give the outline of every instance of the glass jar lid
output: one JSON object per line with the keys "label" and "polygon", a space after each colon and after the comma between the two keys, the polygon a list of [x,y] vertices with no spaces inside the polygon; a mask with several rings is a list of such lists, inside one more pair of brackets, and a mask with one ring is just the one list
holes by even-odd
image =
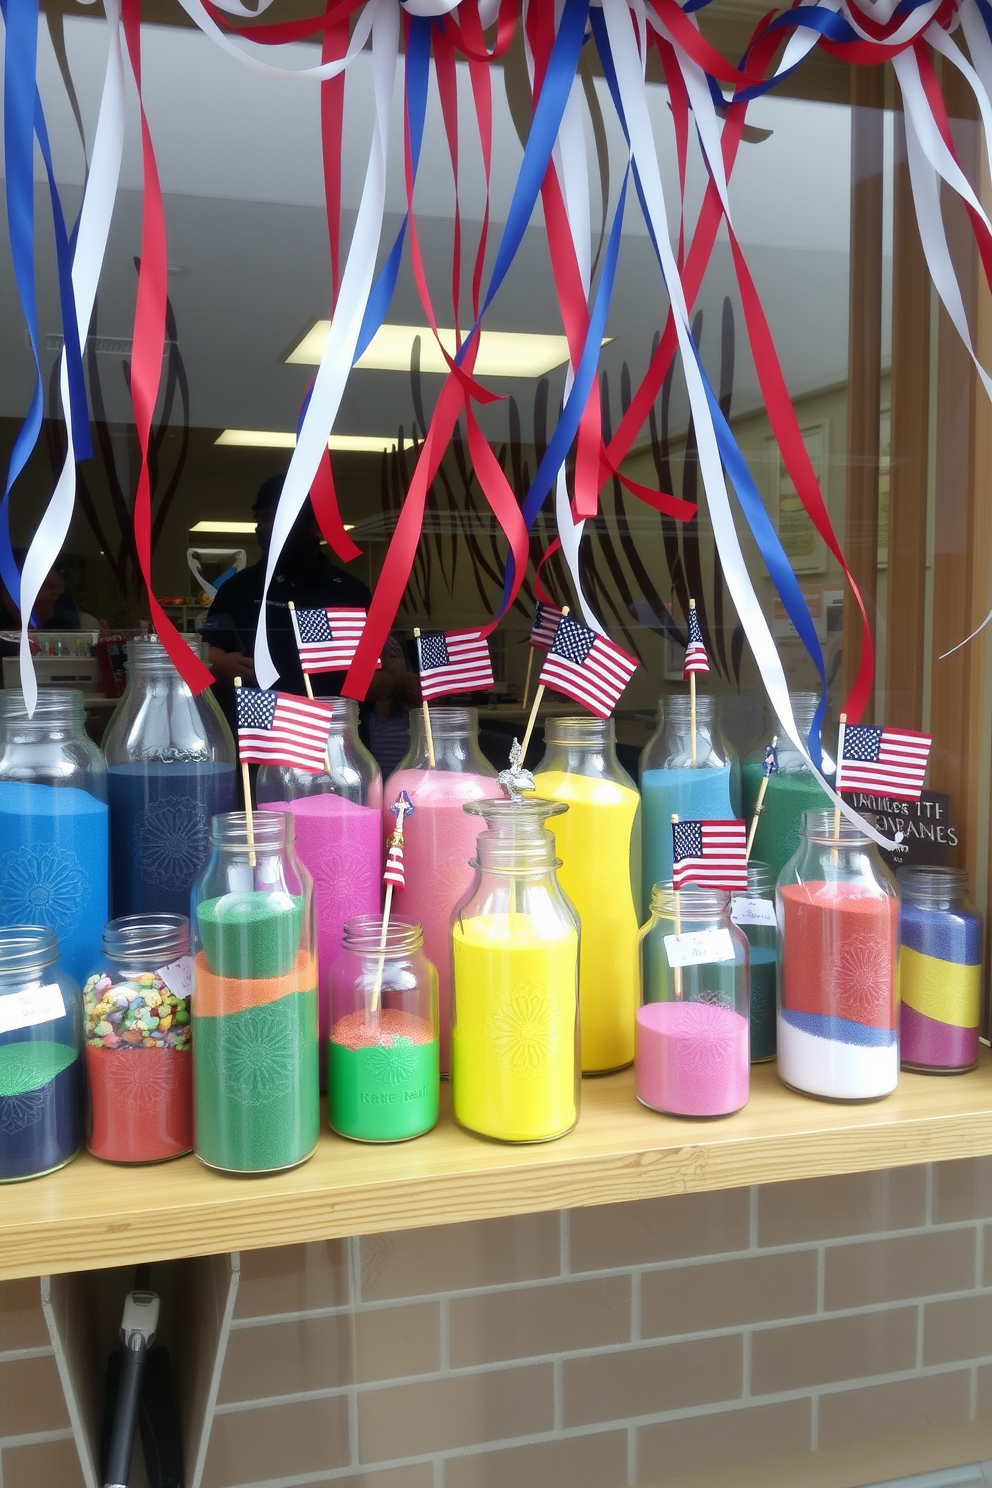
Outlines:
{"label": "glass jar lid", "polygon": [[249,841],[248,818],[245,812],[222,813],[211,818],[211,844],[222,849],[241,852],[253,850],[264,852],[277,851],[291,845],[294,839],[294,824],[290,811],[264,811],[252,812],[252,842]]}
{"label": "glass jar lid", "polygon": [[56,931],[48,927],[35,925],[20,925],[0,928],[0,979],[19,974],[23,975],[40,970],[58,960],[59,952]]}
{"label": "glass jar lid", "polygon": [[587,746],[601,746],[612,739],[615,721],[611,718],[602,719],[593,715],[548,718],[545,723],[545,740],[548,745],[557,744]]}
{"label": "glass jar lid", "polygon": [[564,814],[569,808],[567,803],[529,796],[522,799],[488,798],[462,804],[466,813],[483,817],[488,828],[477,837],[478,858],[471,860],[471,866],[502,871],[530,871],[561,866],[555,855],[555,838],[543,825],[549,817]]}
{"label": "glass jar lid", "polygon": [[[730,913],[731,892],[717,889],[685,888],[678,892],[678,912],[682,920],[694,921],[719,919]],[[676,913],[676,891],[672,882],[655,883],[652,889],[651,914],[674,920]]]}
{"label": "glass jar lid", "polygon": [[814,810],[808,810],[803,813],[802,830],[806,839],[837,845],[866,847],[872,845],[872,840],[866,830],[861,829],[844,814],[835,814],[834,810],[818,808]]}
{"label": "glass jar lid", "polygon": [[[692,698],[688,692],[674,692],[661,697],[660,704],[666,718],[678,723],[683,723],[690,727],[692,716]],[[710,727],[714,719],[716,698],[714,694],[697,692],[695,702],[696,721],[698,726]]]}
{"label": "glass jar lid", "polygon": [[104,953],[109,959],[123,961],[143,960],[167,962],[188,954],[190,949],[189,922],[185,916],[162,913],[158,914],[136,914],[119,917],[108,922],[104,928],[102,943]]}
{"label": "glass jar lid", "polygon": [[423,931],[420,923],[391,916],[387,926],[385,944],[383,948],[382,935],[383,922],[381,915],[362,915],[349,918],[343,926],[343,949],[369,955],[406,956],[421,948],[423,944]]}
{"label": "glass jar lid", "polygon": [[898,883],[905,900],[924,907],[946,907],[964,899],[968,889],[968,875],[966,870],[954,867],[933,865],[905,865],[897,870]]}
{"label": "glass jar lid", "polygon": [[775,887],[775,877],[770,865],[760,860],[750,858],[747,864],[747,894],[754,894],[771,893]]}
{"label": "glass jar lid", "polygon": [[84,717],[83,694],[78,690],[40,689],[33,713],[29,714],[23,692],[19,689],[2,688],[0,692],[0,717],[11,724],[50,728],[71,724],[82,727]]}

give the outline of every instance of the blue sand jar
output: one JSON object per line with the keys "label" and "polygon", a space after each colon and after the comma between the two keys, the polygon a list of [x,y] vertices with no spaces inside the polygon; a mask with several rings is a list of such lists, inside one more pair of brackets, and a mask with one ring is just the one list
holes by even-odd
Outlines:
{"label": "blue sand jar", "polygon": [[189,914],[190,890],[209,858],[211,816],[233,811],[236,804],[236,753],[233,737],[210,691],[195,697],[177,671],[160,641],[152,635],[133,638],[128,645],[128,685],[108,726],[103,742],[108,771],[113,906],[115,915],[156,913]]}
{"label": "blue sand jar", "polygon": [[78,985],[60,968],[57,936],[53,931],[42,926],[25,925],[0,929],[0,1183],[36,1177],[67,1164],[80,1149],[83,1137],[82,1114],[83,1085],[81,996]]}
{"label": "blue sand jar", "polygon": [[108,918],[108,821],[106,767],[98,749],[85,733],[82,694],[74,691],[41,690],[30,719],[21,691],[0,690],[0,926],[43,925],[57,932],[62,966],[80,984],[99,960],[103,925]]}

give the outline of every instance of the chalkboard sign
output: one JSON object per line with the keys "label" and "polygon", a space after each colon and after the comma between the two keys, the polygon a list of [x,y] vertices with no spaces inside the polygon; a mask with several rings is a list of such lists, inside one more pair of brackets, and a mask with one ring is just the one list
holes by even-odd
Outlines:
{"label": "chalkboard sign", "polygon": [[924,791],[919,801],[901,801],[865,792],[845,792],[845,797],[857,812],[874,817],[875,826],[888,837],[903,832],[903,849],[897,852],[881,851],[883,857],[893,868],[911,864],[946,865],[949,848],[959,845],[959,833],[951,814],[951,798],[948,793]]}

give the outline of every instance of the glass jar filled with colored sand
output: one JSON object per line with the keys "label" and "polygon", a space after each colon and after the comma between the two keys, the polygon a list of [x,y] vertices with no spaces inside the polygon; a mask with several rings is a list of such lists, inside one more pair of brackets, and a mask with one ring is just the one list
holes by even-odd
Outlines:
{"label": "glass jar filled with colored sand", "polygon": [[967,900],[968,873],[955,867],[908,865],[898,870],[897,877],[902,898],[900,912],[900,1050],[902,1067],[924,1072],[955,1073],[972,1068],[978,1059],[983,939],[983,920]]}
{"label": "glass jar filled with colored sand", "polygon": [[[807,762],[788,738],[781,723],[776,721],[743,764],[742,778],[745,818],[750,824],[764,774],[764,751],[773,734],[778,736],[777,753],[778,772],[769,776],[753,844],[753,856],[769,865],[774,881],[799,847],[802,835],[802,819],[804,811],[827,808],[829,800]],[[801,737],[807,741],[820,696],[812,691],[792,695],[793,712]],[[830,777],[834,772],[834,762],[824,753],[824,772]]]}
{"label": "glass jar filled with colored sand", "polygon": [[319,1133],[317,978],[312,909],[312,880],[294,852],[292,814],[279,812],[253,813],[251,846],[244,812],[214,817],[211,832],[211,858],[193,890],[193,937],[194,1151],[206,1165],[234,1173],[275,1171],[294,1166],[311,1155]]}
{"label": "glass jar filled with colored sand", "polygon": [[0,928],[0,1183],[36,1177],[62,1167],[76,1155],[83,1143],[82,1002],[79,987],[60,964],[57,936],[52,929],[32,924]]}
{"label": "glass jar filled with colored sand", "polygon": [[454,985],[451,1042],[451,1095],[454,1118],[470,1131],[495,1140],[516,1143],[545,1141],[566,1134],[578,1119],[581,1075],[578,1004],[579,919],[558,883],[554,839],[544,822],[570,809],[565,803],[529,798],[521,801],[491,800],[467,803],[465,811],[487,826],[478,836],[474,884],[455,913],[453,932]]}
{"label": "glass jar filled with colored sand", "polygon": [[780,874],[776,895],[779,944],[777,1051],[779,1076],[785,1084],[807,1094],[842,1101],[880,1099],[896,1088],[899,1071],[899,898],[895,880],[882,861],[872,840],[844,815],[837,822],[831,809],[804,813],[802,845]]}
{"label": "glass jar filled with colored sand", "polygon": [[62,967],[79,984],[99,961],[102,928],[108,917],[108,818],[106,768],[102,755],[85,732],[82,693],[73,691],[41,690],[33,716],[29,718],[21,691],[0,688],[0,925],[43,924],[57,932]]}
{"label": "glass jar filled with colored sand", "polygon": [[437,1124],[439,1095],[439,1058],[437,972],[424,953],[421,926],[391,916],[383,948],[381,915],[351,918],[344,927],[344,947],[330,970],[332,1022],[328,1051],[328,1111],[331,1128],[344,1137],[367,1142],[397,1142],[420,1136]]}
{"label": "glass jar filled with colored sand", "polygon": [[545,729],[546,752],[534,776],[538,797],[566,802],[569,811],[549,821],[561,862],[559,881],[581,922],[580,1003],[582,1073],[608,1072],[630,1064],[634,1054],[634,1023],[639,1000],[638,934],[641,885],[641,839],[640,800],[637,789],[616,758],[614,720],[584,717],[548,719]]}
{"label": "glass jar filled with colored sand", "polygon": [[747,893],[733,895],[731,918],[743,932],[749,944],[749,989],[750,1063],[766,1062],[774,1058],[776,1047],[776,1006],[777,938],[775,900],[775,878],[768,864],[758,861],[752,857],[747,864]]}
{"label": "glass jar filled with colored sand", "polygon": [[283,766],[263,766],[258,775],[257,796],[261,808],[286,812],[292,815],[296,854],[313,879],[319,982],[320,1059],[323,1067],[330,1024],[330,968],[341,950],[344,924],[350,917],[377,914],[381,907],[382,871],[381,811],[382,787],[379,767],[358,736],[358,705],[349,698],[333,697],[317,699],[332,715],[325,768],[319,775]]}
{"label": "glass jar filled with colored sand", "polygon": [[[177,671],[160,641],[153,635],[142,635],[127,642],[127,686],[107,727],[102,746],[108,767],[112,892],[115,916],[160,913],[188,916],[190,888],[207,862],[211,816],[235,809],[236,801],[236,752],[232,735],[210,689],[195,697]],[[191,640],[190,647],[199,655],[201,642]]]}
{"label": "glass jar filled with colored sand", "polygon": [[731,919],[731,896],[727,892],[692,888],[676,894],[671,883],[654,886],[650,917],[641,934],[643,1000],[636,1017],[635,1091],[638,1101],[656,1111],[678,1116],[711,1117],[726,1115],[743,1108],[749,1097],[749,948],[747,938]]}
{"label": "glass jar filled with colored sand", "polygon": [[449,1072],[452,974],[451,927],[453,912],[474,881],[470,863],[475,853],[479,820],[464,814],[464,803],[500,796],[494,770],[478,747],[478,716],[475,708],[429,706],[435,764],[430,761],[422,709],[410,713],[411,742],[409,752],[385,784],[382,834],[387,838],[395,828],[395,819],[387,809],[405,789],[415,810],[404,824],[406,885],[399,897],[403,917],[423,925],[425,953],[437,969],[439,984],[440,1065],[443,1075]]}
{"label": "glass jar filled with colored sand", "polygon": [[182,915],[128,915],[109,922],[103,932],[103,966],[87,979],[83,991],[86,1062],[89,1091],[88,1150],[100,1159],[117,1163],[138,1164],[168,1160],[193,1150],[193,1128],[190,996],[192,976],[188,919]]}
{"label": "glass jar filled with colored sand", "polygon": [[642,904],[647,910],[655,883],[671,881],[673,872],[671,818],[674,813],[684,820],[727,819],[738,815],[733,806],[731,753],[717,736],[715,698],[711,695],[697,694],[695,764],[693,760],[690,696],[685,692],[662,697],[659,701],[657,730],[642,752],[640,763],[640,782],[642,805]]}

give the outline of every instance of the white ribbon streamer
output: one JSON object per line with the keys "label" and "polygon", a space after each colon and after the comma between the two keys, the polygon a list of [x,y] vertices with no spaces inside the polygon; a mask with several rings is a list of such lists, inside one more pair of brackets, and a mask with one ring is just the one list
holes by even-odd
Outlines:
{"label": "white ribbon streamer", "polygon": [[[325,451],[352,365],[376,266],[384,213],[390,117],[399,46],[399,9],[394,0],[370,0],[375,121],[366,177],[337,304],[310,399],[277,506],[267,560],[264,593],[268,591],[289,533],[307,498]],[[255,669],[260,687],[272,687],[278,676],[269,648],[266,624],[266,605],[263,601],[256,638]]]}
{"label": "white ribbon streamer", "polygon": [[[123,148],[125,94],[119,0],[104,0],[109,36],[108,59],[91,163],[82,204],[71,272],[80,348],[85,346],[106,249],[118,186]],[[76,489],[76,472],[71,401],[65,349],[60,362],[60,393],[64,412],[67,441],[66,455],[56,486],[28,549],[21,576],[19,601],[21,620],[19,659],[20,680],[28,713],[31,717],[37,702],[37,687],[27,630],[43,582],[55,564],[66,539],[73,514]]]}
{"label": "white ribbon streamer", "polygon": [[[223,50],[254,70],[266,75],[284,78],[296,78],[312,82],[324,81],[337,76],[344,71],[364,48],[373,27],[373,2],[366,6],[359,16],[345,56],[311,68],[285,68],[266,61],[240,45],[219,27],[199,0],[179,0],[182,7],[198,27]],[[233,0],[229,0],[227,8],[238,15],[253,15],[253,12],[232,8]],[[397,0],[392,0],[392,7],[398,16]]]}

